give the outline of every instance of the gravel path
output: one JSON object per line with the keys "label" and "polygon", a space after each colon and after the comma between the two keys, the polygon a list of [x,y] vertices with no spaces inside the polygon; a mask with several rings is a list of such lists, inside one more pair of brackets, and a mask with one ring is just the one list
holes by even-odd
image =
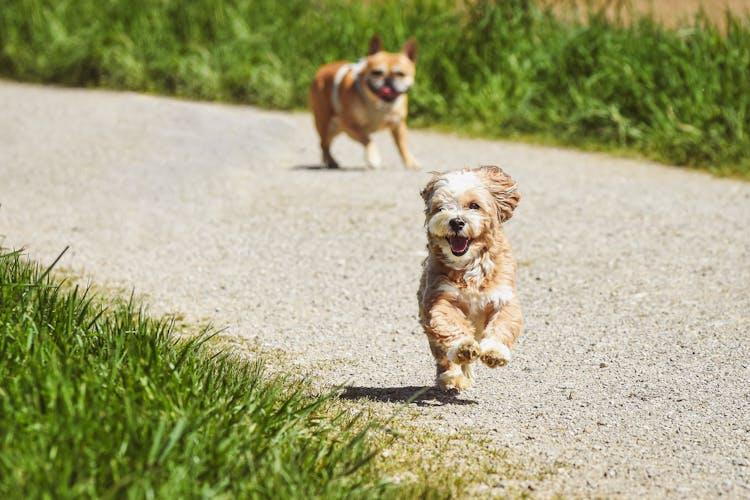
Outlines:
{"label": "gravel path", "polygon": [[[97,283],[143,292],[156,312],[184,312],[190,320],[210,318],[229,332],[287,352],[298,359],[301,368],[323,366],[313,373],[325,384],[347,384],[346,397],[374,397],[387,413],[419,388],[433,384],[432,360],[417,321],[416,291],[424,249],[422,202],[418,194],[429,175],[402,169],[389,136],[378,136],[386,167],[375,171],[353,168],[332,171],[309,168],[319,157],[311,116],[100,91],[57,89],[0,82],[0,238],[4,247],[26,247],[31,255],[48,263],[67,245],[72,246],[61,265],[90,275]],[[490,163],[502,165],[518,180],[523,199],[507,229],[519,263],[519,292],[528,324],[509,366],[493,371],[480,366],[475,387],[453,402],[429,392],[413,405],[424,425],[450,430],[466,427],[551,473],[527,485],[532,495],[645,497],[750,497],[750,184],[669,167],[573,151],[412,131],[412,150],[429,171]],[[362,149],[342,137],[333,150],[343,165],[362,165]],[[503,493],[502,484],[493,484],[488,492]]]}

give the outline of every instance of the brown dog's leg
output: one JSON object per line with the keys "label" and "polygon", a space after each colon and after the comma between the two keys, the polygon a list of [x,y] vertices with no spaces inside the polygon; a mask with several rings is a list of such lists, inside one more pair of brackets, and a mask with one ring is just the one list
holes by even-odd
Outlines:
{"label": "brown dog's leg", "polygon": [[327,123],[327,127],[325,130],[325,134],[321,136],[321,146],[323,162],[328,168],[338,168],[339,165],[330,153],[330,148],[332,141],[341,131],[338,117],[334,116],[335,117],[330,117]]}
{"label": "brown dog's leg", "polygon": [[488,367],[493,368],[505,365],[511,358],[510,348],[521,333],[523,321],[520,305],[518,300],[515,296],[510,302],[501,306],[491,317],[484,331],[480,345],[481,354],[480,358]]}
{"label": "brown dog's leg", "polygon": [[381,160],[379,152],[375,143],[371,138],[369,134],[358,128],[351,128],[346,131],[350,137],[359,142],[365,147],[365,159],[367,167],[372,168],[377,168],[381,166]]}
{"label": "brown dog's leg", "polygon": [[437,373],[437,384],[442,390],[457,389],[467,389],[471,384],[470,372],[466,366],[474,361],[480,354],[479,346],[472,334],[473,328],[463,312],[445,299],[436,300],[423,318],[423,327],[428,338],[433,355],[436,361]]}
{"label": "brown dog's leg", "polygon": [[323,82],[315,80],[310,87],[310,103],[314,118],[316,128],[320,138],[320,143],[322,154],[322,161],[324,165],[330,168],[337,168],[338,164],[332,156],[330,152],[330,146],[333,139],[339,132],[338,118],[334,116],[328,99],[321,97],[325,92],[326,88]]}
{"label": "brown dog's leg", "polygon": [[411,154],[408,148],[407,139],[407,127],[405,121],[402,121],[390,128],[395,142],[398,148],[403,161],[406,167],[412,169],[418,169],[419,165],[415,158]]}

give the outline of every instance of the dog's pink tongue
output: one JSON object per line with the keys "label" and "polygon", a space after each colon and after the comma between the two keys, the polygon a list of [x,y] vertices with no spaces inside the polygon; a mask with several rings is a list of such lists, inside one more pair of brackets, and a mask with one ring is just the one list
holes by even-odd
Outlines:
{"label": "dog's pink tongue", "polygon": [[468,244],[468,238],[457,236],[455,236],[450,238],[449,242],[452,250],[457,253],[463,252],[467,248]]}
{"label": "dog's pink tongue", "polygon": [[379,95],[384,98],[388,99],[392,99],[396,97],[397,94],[396,94],[395,90],[388,85],[384,85],[379,91]]}

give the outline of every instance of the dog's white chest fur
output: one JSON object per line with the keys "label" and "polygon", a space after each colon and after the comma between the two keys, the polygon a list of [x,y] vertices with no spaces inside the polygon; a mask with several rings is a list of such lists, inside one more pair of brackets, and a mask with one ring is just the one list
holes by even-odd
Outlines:
{"label": "dog's white chest fur", "polygon": [[488,290],[480,290],[474,287],[464,287],[460,288],[447,284],[443,284],[441,289],[454,298],[458,307],[466,314],[467,318],[473,325],[475,329],[475,335],[478,336],[482,334],[486,326],[488,316],[494,311],[499,310],[513,299],[514,292],[512,287],[508,285],[499,285],[492,289]]}

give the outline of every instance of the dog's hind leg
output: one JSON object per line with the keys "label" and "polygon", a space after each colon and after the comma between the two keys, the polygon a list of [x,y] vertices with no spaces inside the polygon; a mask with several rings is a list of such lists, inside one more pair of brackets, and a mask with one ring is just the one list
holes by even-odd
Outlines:
{"label": "dog's hind leg", "polygon": [[322,160],[325,165],[330,168],[338,168],[339,165],[331,154],[330,149],[332,141],[341,131],[339,118],[335,116],[329,119],[326,125],[325,133],[321,135],[321,140]]}
{"label": "dog's hind leg", "polygon": [[320,145],[322,153],[322,163],[329,168],[337,168],[339,165],[332,156],[330,152],[331,142],[336,135],[341,132],[340,128],[339,119],[334,113],[328,100],[319,96],[326,92],[326,87],[322,82],[314,81],[310,88],[310,103],[314,118],[315,126],[320,138]]}

